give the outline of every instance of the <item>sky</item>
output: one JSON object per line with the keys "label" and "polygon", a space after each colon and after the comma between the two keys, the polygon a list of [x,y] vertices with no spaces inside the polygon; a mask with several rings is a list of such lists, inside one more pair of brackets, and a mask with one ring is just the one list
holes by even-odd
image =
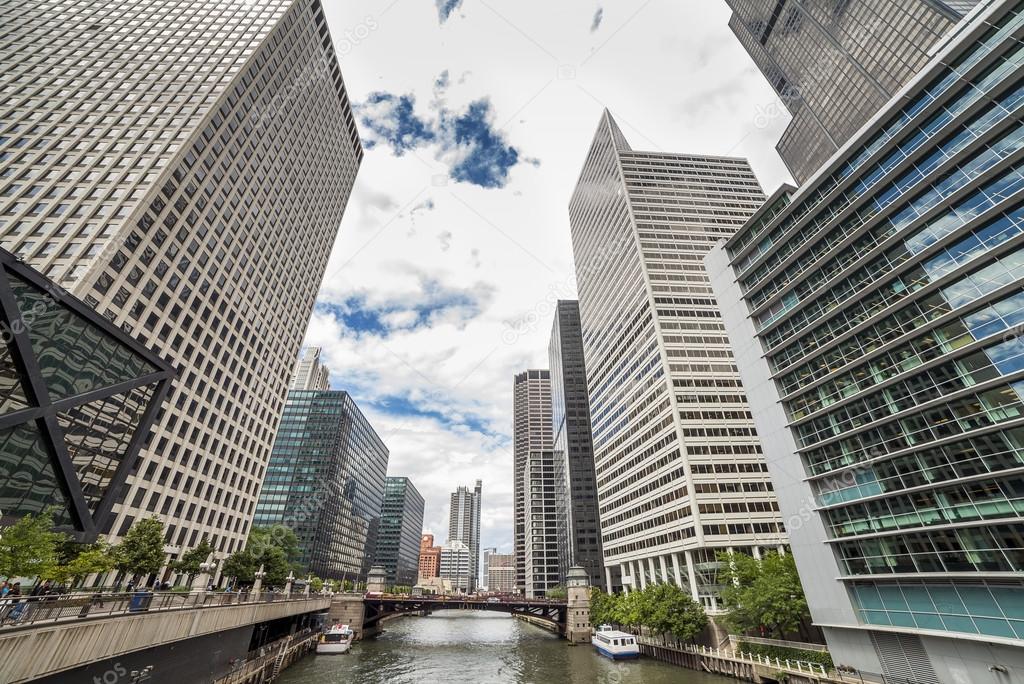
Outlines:
{"label": "sky", "polygon": [[366,153],[332,253],[305,343],[323,347],[333,388],[349,390],[390,450],[389,475],[408,476],[427,501],[423,529],[446,541],[449,495],[458,486],[483,481],[481,548],[512,549],[512,385],[515,372],[545,367],[555,300],[576,298],[567,205],[603,109],[609,109],[634,149],[748,157],[767,194],[789,178],[773,147],[789,120],[783,107],[727,27],[729,12],[723,0],[504,0],[324,0],[325,10]]}

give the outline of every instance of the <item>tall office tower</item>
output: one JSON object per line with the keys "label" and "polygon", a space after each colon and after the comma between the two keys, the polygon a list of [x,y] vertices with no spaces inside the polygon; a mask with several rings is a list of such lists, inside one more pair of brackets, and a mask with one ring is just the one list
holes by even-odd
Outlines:
{"label": "tall office tower", "polygon": [[731,235],[762,203],[764,196],[746,160],[632,151],[608,111],[604,112],[569,207],[589,393],[605,568],[619,566],[626,590],[669,581],[687,589],[710,610],[717,610],[717,553],[728,548],[757,554],[760,548],[784,546],[786,537],[754,425],[701,258],[715,241]]}
{"label": "tall office tower", "polygon": [[296,533],[302,555],[299,561],[312,572],[325,579],[365,580],[375,556],[380,517],[384,499],[389,451],[351,398],[345,391],[318,391],[296,390],[289,392],[254,517],[254,526],[285,525]]}
{"label": "tall office tower", "polygon": [[416,583],[419,573],[420,548],[425,504],[422,496],[407,477],[387,477],[376,549],[376,564],[385,568],[389,584],[411,586]]}
{"label": "tall office tower", "polygon": [[899,681],[955,683],[999,681],[1024,658],[1024,530],[1021,470],[1024,465],[1024,341],[1024,47],[1024,2],[987,3],[911,82],[861,130],[815,180],[787,198],[785,189],[707,261],[777,488],[814,621],[823,628],[834,660]]}
{"label": "tall office tower", "polygon": [[110,520],[109,533],[123,535],[135,519],[159,514],[166,522],[168,550],[172,557],[206,536],[222,554],[240,549],[248,533],[291,371],[363,152],[319,0],[215,0],[173,2],[43,0],[0,5],[0,40],[5,48],[0,76],[0,242],[173,363],[180,372]]}
{"label": "tall office tower", "polygon": [[557,302],[549,348],[553,437],[553,450],[556,464],[558,517],[563,523],[559,525],[559,573],[562,580],[567,576],[569,567],[579,565],[588,572],[591,586],[600,586],[605,583],[590,414],[582,335],[578,301],[570,300]]}
{"label": "tall office tower", "polygon": [[308,347],[302,349],[289,386],[288,390],[330,390],[329,375],[329,370],[320,360],[322,350],[318,347]]}
{"label": "tall office tower", "polygon": [[453,592],[466,594],[474,592],[474,582],[471,569],[472,551],[466,544],[457,539],[451,539],[440,548],[439,578],[449,581]]}
{"label": "tall office tower", "polygon": [[528,597],[544,597],[548,589],[560,584],[560,538],[565,540],[564,519],[559,517],[558,493],[560,478],[553,449],[551,387],[551,378],[549,370],[529,370],[514,376],[514,458],[515,544],[517,587]]}
{"label": "tall office tower", "polygon": [[434,546],[434,536],[431,534],[423,534],[420,542],[419,569],[419,578],[426,579],[439,576],[440,551],[440,547]]}
{"label": "tall office tower", "polygon": [[[979,0],[730,0],[725,0],[733,11],[730,27],[794,118],[776,147],[793,175],[802,184],[893,96],[928,60],[930,50]],[[761,111],[758,117],[772,117],[773,111]]]}
{"label": "tall office tower", "polygon": [[470,573],[471,579],[468,591],[473,592],[478,585],[480,546],[480,518],[482,487],[482,482],[477,480],[473,492],[464,486],[459,486],[456,491],[451,494],[450,504],[449,541],[456,540],[463,542],[468,548],[470,552]]}

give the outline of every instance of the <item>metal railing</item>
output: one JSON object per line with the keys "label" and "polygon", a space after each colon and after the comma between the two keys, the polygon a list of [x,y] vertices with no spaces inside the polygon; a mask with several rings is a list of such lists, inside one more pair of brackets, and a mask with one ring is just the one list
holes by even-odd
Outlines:
{"label": "metal railing", "polygon": [[728,638],[734,649],[741,642],[761,645],[776,646],[793,649],[828,653],[828,647],[823,644],[766,638],[762,637],[736,635],[730,634]]}
{"label": "metal railing", "polygon": [[830,677],[829,670],[823,665],[813,662],[787,659],[773,658],[766,656],[727,649],[710,648],[706,646],[687,644],[684,649],[693,654],[737,660],[770,667],[783,671],[788,671],[792,673],[818,675],[825,677]]}
{"label": "metal railing", "polygon": [[324,599],[324,595],[287,594],[276,592],[243,593],[233,592],[197,592],[193,593],[149,591],[99,593],[81,592],[68,594],[27,597],[7,597],[0,600],[0,630],[78,619],[138,614],[148,612],[198,609],[243,604]]}

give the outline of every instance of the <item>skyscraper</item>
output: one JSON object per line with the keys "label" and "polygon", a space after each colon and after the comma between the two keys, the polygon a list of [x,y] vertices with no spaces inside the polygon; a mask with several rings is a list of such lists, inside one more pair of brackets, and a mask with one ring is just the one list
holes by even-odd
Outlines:
{"label": "skyscraper", "polygon": [[407,477],[387,477],[376,549],[376,564],[385,568],[389,583],[410,586],[416,583],[419,571],[420,546],[425,504],[422,496]]}
{"label": "skyscraper", "polygon": [[571,201],[570,216],[590,402],[606,579],[610,567],[619,566],[626,590],[669,581],[687,589],[710,610],[717,609],[717,552],[728,548],[754,553],[786,544],[786,537],[754,425],[701,258],[715,241],[731,235],[764,202],[763,194],[747,162],[741,159],[632,151],[608,111],[604,112]]}
{"label": "skyscraper", "polygon": [[254,525],[265,526],[280,524],[292,529],[298,538],[301,553],[300,562],[312,572],[325,579],[365,580],[374,559],[384,496],[389,452],[351,397],[344,391],[293,390],[289,392],[254,518]]}
{"label": "skyscraper", "polygon": [[[794,118],[776,147],[795,178],[802,183],[841,146],[927,62],[932,46],[948,32],[978,0],[747,0],[726,0],[733,12],[730,27]],[[767,110],[758,116],[771,116]]]}
{"label": "skyscraper", "polygon": [[6,55],[0,83],[6,95],[0,109],[0,242],[181,369],[110,519],[109,533],[122,535],[137,518],[158,514],[166,520],[167,541],[175,555],[207,537],[222,554],[239,549],[247,536],[283,404],[288,380],[362,155],[358,134],[319,0],[211,0],[195,3],[165,2],[42,0],[29,4],[6,2],[0,10],[0,33]]}
{"label": "skyscraper", "polygon": [[471,592],[475,590],[478,584],[480,545],[480,518],[482,487],[482,482],[477,480],[473,492],[464,486],[459,486],[456,491],[451,494],[450,504],[449,541],[458,540],[465,544],[469,550],[470,556],[469,562],[470,582],[467,591]]}
{"label": "skyscraper", "polygon": [[439,561],[439,578],[449,581],[453,591],[457,593],[473,593],[475,585],[471,570],[472,553],[469,547],[459,539],[450,539],[447,543],[440,548]]}
{"label": "skyscraper", "polygon": [[560,584],[560,538],[565,541],[564,519],[559,518],[558,490],[560,481],[552,441],[551,379],[549,370],[529,370],[516,375],[514,379],[514,456],[515,544],[517,587],[528,597],[544,597],[548,589]]}
{"label": "skyscraper", "polygon": [[488,591],[492,593],[512,593],[515,588],[515,554],[506,554],[492,553],[489,559],[487,571]]}
{"label": "skyscraper", "polygon": [[1006,680],[1024,653],[1024,508],[1018,503],[1024,491],[1024,383],[1024,241],[1024,48],[1024,2],[990,2],[825,168],[800,190],[785,189],[725,244],[709,253],[707,262],[777,489],[814,622],[823,628],[833,660],[897,680],[947,684]]}
{"label": "skyscraper", "polygon": [[288,390],[330,390],[329,375],[329,369],[320,360],[322,348],[316,347],[302,348]]}
{"label": "skyscraper", "polygon": [[549,347],[549,363],[551,378],[553,449],[556,467],[559,532],[559,574],[563,581],[572,565],[579,565],[588,572],[591,586],[600,586],[605,583],[589,403],[578,301],[557,302]]}
{"label": "skyscraper", "polygon": [[480,587],[485,590],[489,590],[487,586],[489,575],[489,563],[491,556],[497,553],[497,549],[493,547],[483,549],[482,554],[482,561],[481,580]]}

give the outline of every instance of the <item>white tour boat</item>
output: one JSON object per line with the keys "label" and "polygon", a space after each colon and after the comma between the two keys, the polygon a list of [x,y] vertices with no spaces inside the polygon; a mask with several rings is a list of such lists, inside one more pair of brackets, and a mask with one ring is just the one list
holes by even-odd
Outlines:
{"label": "white tour boat", "polygon": [[631,634],[615,630],[610,625],[601,625],[592,638],[592,643],[599,653],[614,660],[636,658],[640,656],[639,646],[635,636]]}
{"label": "white tour boat", "polygon": [[321,636],[316,650],[317,654],[342,654],[348,651],[354,637],[354,632],[346,625],[335,624]]}

